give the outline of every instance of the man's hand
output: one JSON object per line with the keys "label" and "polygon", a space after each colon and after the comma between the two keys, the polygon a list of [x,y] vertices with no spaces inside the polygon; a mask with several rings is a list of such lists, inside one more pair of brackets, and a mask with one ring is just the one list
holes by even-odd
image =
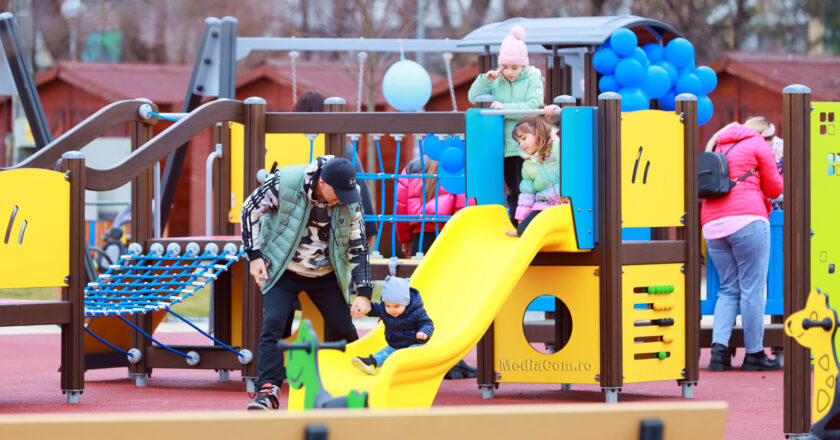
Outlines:
{"label": "man's hand", "polygon": [[361,296],[357,296],[353,303],[351,307],[351,315],[354,319],[358,319],[366,315],[370,312],[371,308],[371,303],[370,298],[365,297]]}
{"label": "man's hand", "polygon": [[490,81],[492,81],[499,77],[501,70],[501,68],[500,68],[496,70],[492,70],[488,71],[485,75],[485,78]]}
{"label": "man's hand", "polygon": [[367,237],[368,247],[369,249],[373,249],[376,241],[377,236],[376,235],[372,235]]}
{"label": "man's hand", "polygon": [[263,281],[267,280],[268,276],[264,260],[261,258],[250,261],[250,273],[259,287],[262,288]]}
{"label": "man's hand", "polygon": [[417,332],[416,334],[416,338],[420,340],[424,340],[428,339],[428,335],[423,332]]}

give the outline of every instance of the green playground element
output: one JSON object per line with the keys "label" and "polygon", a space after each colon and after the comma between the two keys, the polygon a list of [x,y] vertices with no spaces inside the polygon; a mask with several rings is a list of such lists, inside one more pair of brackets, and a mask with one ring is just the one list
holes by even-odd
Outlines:
{"label": "green playground element", "polygon": [[335,408],[367,408],[368,396],[367,392],[360,392],[353,390],[346,396],[334,397],[324,389],[318,366],[318,351],[322,349],[335,349],[344,351],[346,345],[345,341],[327,343],[320,343],[308,319],[303,319],[299,326],[297,339],[293,344],[281,340],[277,345],[279,350],[288,352],[286,358],[286,365],[287,379],[291,387],[298,389],[304,386],[304,409]]}
{"label": "green playground element", "polygon": [[658,352],[656,356],[658,359],[663,360],[667,358],[667,356],[666,352],[660,351],[662,352]]}
{"label": "green playground element", "polygon": [[[828,295],[830,308],[840,310],[840,248],[840,231],[837,227],[840,210],[838,199],[840,192],[840,139],[840,102],[812,102],[811,120],[810,147],[811,199],[810,219],[812,235],[810,243],[811,281],[812,288],[817,288]],[[840,344],[840,332],[836,333],[835,342]]]}
{"label": "green playground element", "polygon": [[655,294],[673,293],[675,289],[673,285],[655,285],[653,286],[649,286],[645,288],[646,293]]}

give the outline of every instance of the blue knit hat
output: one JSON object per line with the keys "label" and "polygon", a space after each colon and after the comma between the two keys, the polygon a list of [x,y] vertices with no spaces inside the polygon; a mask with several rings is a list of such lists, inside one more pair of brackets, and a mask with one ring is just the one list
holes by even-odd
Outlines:
{"label": "blue knit hat", "polygon": [[408,305],[410,301],[410,287],[408,279],[392,276],[387,276],[384,281],[381,299],[382,302],[389,302],[404,305]]}

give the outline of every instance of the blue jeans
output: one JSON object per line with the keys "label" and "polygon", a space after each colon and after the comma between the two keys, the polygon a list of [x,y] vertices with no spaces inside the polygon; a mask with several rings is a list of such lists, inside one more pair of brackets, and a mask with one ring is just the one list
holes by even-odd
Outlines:
{"label": "blue jeans", "polygon": [[764,322],[764,315],[766,300],[766,283],[768,272],[770,248],[770,228],[767,222],[756,220],[732,234],[723,238],[707,240],[708,254],[716,267],[720,280],[720,288],[714,312],[713,335],[713,342],[728,346],[733,326],[740,307],[743,327],[746,353],[756,353],[763,350]]}
{"label": "blue jeans", "polygon": [[[394,352],[399,349],[394,348],[390,346],[386,346],[386,347],[382,349],[376,353],[371,356],[375,359],[377,363],[377,367],[381,367],[386,359]],[[424,344],[413,344],[407,348],[416,347]]]}

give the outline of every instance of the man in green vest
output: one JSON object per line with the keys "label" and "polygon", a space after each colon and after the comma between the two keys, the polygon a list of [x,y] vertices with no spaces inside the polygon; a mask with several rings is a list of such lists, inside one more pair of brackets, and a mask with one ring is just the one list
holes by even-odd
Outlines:
{"label": "man in green vest", "polygon": [[[264,318],[259,342],[257,361],[258,378],[256,398],[248,404],[248,409],[277,409],[279,405],[280,386],[285,378],[284,358],[276,346],[293,315],[299,292],[305,291],[323,316],[325,324],[336,337],[351,342],[359,338],[350,316],[358,318],[369,312],[372,285],[359,188],[356,183],[356,172],[350,160],[327,155],[318,157],[308,165],[281,167],[245,200],[243,205],[241,219],[243,246],[250,262],[250,272],[263,292]],[[358,295],[349,308],[349,286],[352,279]]]}

